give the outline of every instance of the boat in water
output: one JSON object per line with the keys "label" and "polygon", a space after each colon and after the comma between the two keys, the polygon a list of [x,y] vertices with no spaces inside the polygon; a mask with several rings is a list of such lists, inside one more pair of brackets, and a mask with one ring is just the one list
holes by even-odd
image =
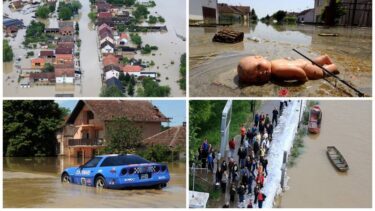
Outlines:
{"label": "boat in water", "polygon": [[327,155],[331,162],[335,167],[338,171],[345,172],[349,169],[349,167],[345,159],[340,152],[335,146],[327,146]]}
{"label": "boat in water", "polygon": [[316,134],[320,132],[321,123],[322,117],[322,112],[319,106],[318,105],[314,105],[310,110],[309,116],[308,129],[309,132],[312,133]]}

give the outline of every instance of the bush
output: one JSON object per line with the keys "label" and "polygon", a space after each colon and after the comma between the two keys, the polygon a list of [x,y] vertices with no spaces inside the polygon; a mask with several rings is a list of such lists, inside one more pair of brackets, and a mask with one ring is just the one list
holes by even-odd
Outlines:
{"label": "bush", "polygon": [[165,21],[165,19],[161,16],[159,16],[158,19],[159,22],[164,23]]}
{"label": "bush", "polygon": [[39,6],[36,11],[35,14],[35,16],[43,19],[47,19],[50,13],[54,11],[54,10],[51,11],[49,6],[45,5],[43,6]]}
{"label": "bush", "polygon": [[[171,151],[170,150],[167,146],[161,145],[156,145],[152,146],[148,146],[145,150],[141,150],[137,153],[139,154],[143,157],[150,161],[155,162],[169,162],[173,160],[172,157]],[[176,155],[178,154],[177,152]]]}
{"label": "bush", "polygon": [[95,22],[97,18],[97,13],[93,12],[89,12],[91,13],[88,13],[88,16],[92,22]]}
{"label": "bush", "polygon": [[12,61],[14,56],[11,46],[9,44],[8,40],[3,40],[3,62],[8,62]]}

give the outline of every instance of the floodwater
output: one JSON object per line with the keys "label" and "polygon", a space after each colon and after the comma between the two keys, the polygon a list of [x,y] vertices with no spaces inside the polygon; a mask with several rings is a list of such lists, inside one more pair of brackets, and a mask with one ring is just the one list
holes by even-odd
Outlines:
{"label": "floodwater", "polygon": [[165,18],[166,22],[155,24],[156,25],[166,25],[169,32],[155,32],[141,33],[143,44],[157,45],[159,50],[151,52],[156,56],[148,55],[136,55],[135,58],[140,58],[146,61],[154,60],[155,66],[149,68],[145,71],[155,71],[161,73],[160,80],[161,80],[160,85],[167,85],[171,87],[171,97],[180,97],[185,96],[184,91],[179,88],[178,80],[180,79],[179,67],[180,65],[180,56],[186,52],[186,42],[177,37],[176,33],[185,37],[186,37],[186,0],[176,0],[172,1],[160,0],[156,0],[156,7],[150,9],[150,14],[156,16],[160,15]]}
{"label": "floodwater", "polygon": [[60,174],[64,168],[83,164],[83,162],[72,158],[50,158],[4,158],[3,189],[3,204],[5,208],[17,207],[28,208],[44,208],[48,207],[55,208],[72,208],[80,207],[84,208],[113,207],[119,208],[130,207],[155,207],[182,208],[186,206],[186,174],[185,163],[169,163],[168,166],[170,173],[171,179],[167,187],[161,190],[151,189],[119,190],[98,190],[93,187],[89,187],[71,184],[62,184],[60,181]]}
{"label": "floodwater", "polygon": [[[287,173],[290,178],[288,182],[289,189],[283,195],[281,201],[281,207],[298,208],[371,208],[372,200],[372,152],[371,101],[320,101],[323,114],[321,133],[318,135],[308,135],[304,140],[304,151],[296,161],[296,165],[288,169]],[[327,158],[326,149],[328,145],[336,146],[347,160],[350,170],[346,173],[341,173],[336,170]]]}
{"label": "floodwater", "polygon": [[[44,86],[33,86],[30,88],[20,88],[18,84],[18,71],[16,66],[27,67],[31,67],[31,60],[24,58],[28,50],[22,47],[26,28],[19,30],[15,38],[9,38],[13,51],[15,55],[14,59],[20,57],[23,59],[19,62],[11,62],[3,63],[3,80],[4,96],[14,96],[21,97],[37,96],[50,97],[56,94],[74,94],[74,96],[94,97],[99,95],[102,84],[101,78],[102,68],[98,47],[97,32],[93,25],[88,17],[90,10],[90,1],[81,1],[82,7],[78,16],[74,20],[79,22],[81,43],[80,54],[80,58],[82,74],[81,82],[73,86],[66,87]],[[175,33],[186,36],[186,1],[182,0],[174,1],[156,0],[156,8],[150,8],[151,14],[155,15],[159,14],[165,18],[166,22],[160,25],[167,25],[168,32],[164,33],[155,32],[141,33],[144,44],[155,45],[159,47],[154,56],[136,55],[135,57],[148,61],[153,60],[156,65],[145,71],[156,71],[161,74],[160,81],[161,85],[169,85],[171,88],[171,97],[178,97],[185,96],[185,93],[179,87],[178,81],[180,77],[179,73],[180,57],[186,50],[186,43],[177,37]],[[4,6],[3,11],[11,18],[23,19],[26,26],[32,21],[34,13],[24,14],[22,11],[28,11],[29,5],[25,6],[21,11],[11,11],[8,6],[10,2],[4,2]],[[41,21],[50,27],[57,27],[57,21],[55,17],[50,19]],[[37,55],[41,49],[35,49],[35,55]]]}
{"label": "floodwater", "polygon": [[[286,87],[289,92],[289,96],[357,96],[337,81],[338,89],[333,86],[334,79],[309,81],[302,85],[274,84],[270,82],[262,86],[239,86],[237,77],[236,68],[240,58],[251,55],[261,55],[270,60],[282,58],[299,59],[303,58],[291,49],[295,48],[311,58],[327,53],[333,60],[340,71],[339,77],[350,82],[367,95],[371,95],[372,91],[372,50],[372,28],[346,28],[342,27],[326,28],[308,25],[280,26],[267,25],[260,22],[256,24],[244,25],[233,25],[232,28],[245,33],[244,41],[236,44],[215,43],[211,41],[213,36],[222,27],[190,27],[190,96],[278,96],[279,89]],[[320,33],[338,33],[339,37],[327,37],[319,36]]]}

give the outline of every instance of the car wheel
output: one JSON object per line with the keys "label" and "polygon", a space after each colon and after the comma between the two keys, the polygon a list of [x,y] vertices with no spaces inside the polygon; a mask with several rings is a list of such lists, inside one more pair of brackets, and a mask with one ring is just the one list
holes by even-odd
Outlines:
{"label": "car wheel", "polygon": [[102,176],[98,176],[95,181],[95,187],[98,188],[105,188],[105,180]]}
{"label": "car wheel", "polygon": [[61,182],[64,183],[70,183],[70,178],[68,174],[67,173],[63,173],[61,177]]}

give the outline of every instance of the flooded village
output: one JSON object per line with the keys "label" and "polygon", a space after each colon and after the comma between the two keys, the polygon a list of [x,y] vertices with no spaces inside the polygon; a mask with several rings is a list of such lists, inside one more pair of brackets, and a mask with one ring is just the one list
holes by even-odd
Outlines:
{"label": "flooded village", "polygon": [[[204,97],[219,96],[319,96],[358,96],[358,93],[339,81],[336,77],[344,80],[366,96],[371,96],[372,90],[372,18],[371,1],[364,0],[360,1],[342,0],[339,8],[344,13],[334,18],[335,22],[331,26],[322,16],[323,12],[328,8],[328,1],[314,0],[305,1],[304,5],[298,3],[300,9],[294,7],[285,11],[286,6],[274,11],[267,11],[267,4],[273,4],[272,1],[261,2],[251,1],[241,4],[233,4],[224,0],[220,1],[191,1],[189,15],[190,57],[190,92],[192,96]],[[292,50],[297,50],[308,58],[313,59],[323,55],[328,55],[336,66],[340,73],[333,77],[328,77],[321,80],[309,80],[303,83],[293,83],[289,81],[281,81],[272,76],[269,82],[258,84],[249,84],[240,82],[237,72],[237,67],[241,59],[248,56],[260,56],[268,60],[284,59],[291,60],[306,59]],[[243,34],[243,41],[235,43],[227,43],[213,42],[213,37],[221,30],[226,28]],[[277,5],[283,5],[280,1]],[[263,10],[262,14],[257,13]]]}
{"label": "flooded village", "polygon": [[[160,96],[183,96],[185,88],[185,72],[186,66],[185,43],[185,13],[176,13],[165,9],[165,1],[130,1],[127,5],[119,4],[114,1],[71,1],[4,1],[4,19],[3,24],[5,39],[8,44],[11,57],[3,65],[4,69],[3,78],[4,95],[21,97],[34,96],[45,96],[67,97],[80,96],[105,97]],[[176,7],[184,8],[184,1],[176,2]]]}
{"label": "flooded village", "polygon": [[[305,101],[301,100],[259,101],[232,100],[224,101],[197,101],[190,101],[191,111],[190,136],[189,145],[190,149],[189,166],[189,207],[194,208],[325,208],[339,207],[346,208],[362,207],[370,208],[372,196],[371,184],[372,180],[371,101]],[[207,120],[197,117],[198,113],[206,110]],[[331,147],[335,149],[334,153],[330,152]],[[359,186],[358,180],[363,181]],[[197,129],[202,126],[204,130]],[[217,112],[223,114],[217,116]]]}
{"label": "flooded village", "polygon": [[[186,143],[185,105],[185,101],[175,101],[175,108],[170,108],[167,101],[134,101],[64,100],[57,102],[53,101],[19,100],[17,101],[4,101],[4,133],[6,137],[3,141],[3,164],[4,168],[3,181],[4,207],[33,208],[47,207],[51,208],[104,207],[169,207],[180,208],[185,207],[186,199],[185,147]],[[88,177],[85,183],[78,185],[72,181],[65,184],[62,176],[66,169],[79,166],[82,171],[95,171],[86,165],[104,154],[120,154],[120,156],[131,156],[138,155],[152,162],[162,163],[167,166],[170,180],[163,189],[151,185],[143,187],[131,186],[120,190],[95,186],[90,188]],[[105,174],[103,164],[99,173],[106,177],[106,184],[113,182],[113,176]],[[24,122],[21,127],[25,129],[24,137],[19,135],[23,129],[18,128],[16,134],[12,128],[20,121]],[[16,118],[11,117],[15,110],[23,113]],[[113,169],[119,173],[121,166],[114,164]],[[128,174],[138,175],[139,172],[130,173],[130,169]],[[157,177],[159,170],[152,173]],[[124,176],[115,181],[120,183]],[[151,179],[143,179],[147,184]],[[48,125],[48,129],[39,125]],[[30,120],[27,116],[34,116]]]}

